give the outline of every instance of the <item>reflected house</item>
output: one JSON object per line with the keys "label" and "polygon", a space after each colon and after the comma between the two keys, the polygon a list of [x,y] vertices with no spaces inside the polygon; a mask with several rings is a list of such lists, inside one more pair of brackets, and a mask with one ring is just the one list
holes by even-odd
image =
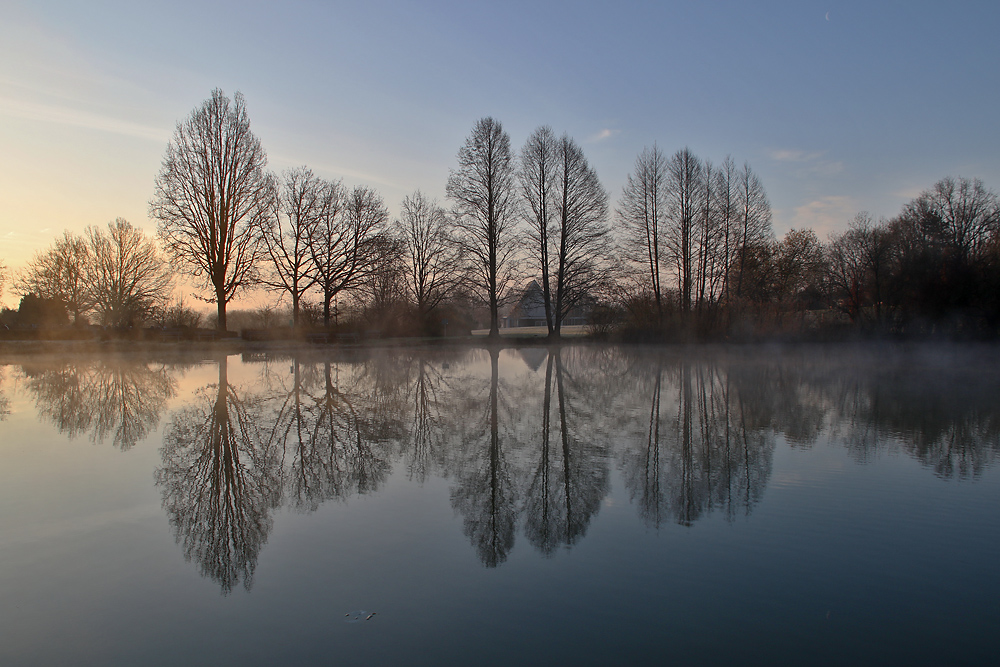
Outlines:
{"label": "reflected house", "polygon": [[[547,326],[543,290],[536,280],[532,280],[523,291],[520,297],[500,320],[500,328],[530,327]],[[564,317],[562,322],[563,326],[586,325],[589,313],[589,307],[583,306],[574,308]]]}

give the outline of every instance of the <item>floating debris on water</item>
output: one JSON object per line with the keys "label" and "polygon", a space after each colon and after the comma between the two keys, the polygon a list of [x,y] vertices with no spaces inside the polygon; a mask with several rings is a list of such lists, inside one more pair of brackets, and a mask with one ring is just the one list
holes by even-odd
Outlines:
{"label": "floating debris on water", "polygon": [[358,623],[356,622],[371,620],[378,612],[368,612],[364,610],[358,610],[356,611],[348,612],[345,616],[345,622],[352,623]]}

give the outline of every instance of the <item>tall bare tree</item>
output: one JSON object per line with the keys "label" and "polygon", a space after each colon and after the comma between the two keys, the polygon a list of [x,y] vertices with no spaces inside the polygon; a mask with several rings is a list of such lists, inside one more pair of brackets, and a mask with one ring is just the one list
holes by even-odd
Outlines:
{"label": "tall bare tree", "polygon": [[417,309],[421,322],[424,326],[429,315],[456,287],[461,277],[462,260],[459,247],[455,244],[449,233],[446,211],[418,190],[404,198],[401,207],[401,217],[396,223],[397,232],[404,243],[406,255],[404,269],[407,290]]}
{"label": "tall bare tree", "polygon": [[666,197],[666,158],[655,143],[652,148],[647,148],[637,157],[633,173],[628,175],[616,213],[627,234],[626,242],[632,256],[642,257],[642,263],[649,279],[649,286],[655,301],[658,319],[662,322],[664,293],[663,282],[663,261],[666,245],[663,235],[667,210]]}
{"label": "tall bare tree", "polygon": [[748,261],[756,250],[773,241],[774,234],[771,225],[771,209],[765,190],[758,176],[753,172],[748,163],[744,164],[737,176],[738,224],[738,253],[737,260],[738,268],[736,290],[736,296],[740,299],[743,295],[744,277],[748,270]]}
{"label": "tall bare tree", "polygon": [[340,182],[329,184],[328,201],[310,237],[309,248],[316,274],[317,285],[322,295],[324,326],[330,326],[332,306],[339,293],[356,287],[369,276],[380,248],[377,238],[388,220],[388,213],[380,196],[372,189],[360,186],[356,187],[349,193],[345,192]]}
{"label": "tall bare tree", "polygon": [[292,326],[298,326],[301,302],[304,294],[317,283],[309,243],[316,226],[331,204],[332,194],[330,184],[314,175],[312,171],[304,167],[283,172],[278,195],[274,201],[273,225],[266,221],[261,233],[264,250],[269,260],[269,270],[264,273],[261,280],[263,284],[289,295],[292,303]]}
{"label": "tall bare tree", "polygon": [[108,224],[107,231],[97,227],[88,227],[86,233],[90,254],[85,280],[90,299],[102,324],[114,326],[130,326],[140,324],[153,314],[154,310],[165,304],[172,288],[173,274],[154,241],[123,218],[119,218]]}
{"label": "tall bare tree", "polygon": [[455,203],[454,222],[457,240],[469,259],[475,287],[483,292],[490,309],[490,338],[499,339],[499,311],[500,299],[513,278],[516,247],[514,228],[516,221],[516,204],[514,196],[514,169],[509,136],[498,121],[489,116],[478,121],[458,154],[458,168],[450,173],[446,189],[448,197]]}
{"label": "tall bare tree", "polygon": [[529,251],[540,273],[544,308],[549,337],[555,335],[551,278],[550,273],[551,266],[550,255],[552,242],[551,237],[555,209],[554,202],[557,186],[557,150],[558,140],[550,127],[543,126],[536,129],[529,137],[521,151],[518,172],[518,179],[522,196],[527,206],[522,211],[527,223],[527,234],[533,249]]}
{"label": "tall bare tree", "polygon": [[554,320],[551,334],[559,338],[563,321],[571,311],[593,297],[600,287],[604,276],[602,260],[607,257],[609,228],[607,227],[608,197],[594,169],[589,165],[581,148],[565,133],[559,140],[556,147],[556,185],[554,201],[555,235],[555,291],[552,311]]}
{"label": "tall bare tree", "polygon": [[13,285],[15,291],[23,296],[32,293],[46,299],[55,299],[65,304],[68,311],[73,314],[75,324],[82,324],[82,317],[91,309],[92,304],[85,280],[90,260],[90,250],[86,240],[67,231],[47,250],[35,255],[15,279]]}
{"label": "tall bare tree", "polygon": [[690,311],[695,280],[694,250],[696,241],[696,229],[702,172],[701,162],[689,149],[685,148],[675,153],[667,164],[666,175],[666,190],[669,223],[666,236],[671,257],[675,266],[681,310],[684,314]]}
{"label": "tall bare tree", "polygon": [[216,88],[209,99],[177,125],[156,179],[154,196],[150,204],[150,215],[158,221],[158,234],[168,252],[188,273],[204,281],[211,294],[206,300],[218,304],[218,330],[226,330],[226,305],[240,292],[256,283],[261,250],[259,230],[266,226],[273,209],[275,182],[266,170],[267,158],[258,138],[251,131],[243,95],[237,92],[232,101]]}
{"label": "tall bare tree", "polygon": [[718,283],[719,299],[724,301],[728,296],[729,287],[728,282],[730,271],[737,245],[738,236],[736,227],[739,210],[737,192],[738,169],[731,157],[728,155],[713,175],[715,183],[712,191],[718,238],[717,250],[719,267],[717,279]]}

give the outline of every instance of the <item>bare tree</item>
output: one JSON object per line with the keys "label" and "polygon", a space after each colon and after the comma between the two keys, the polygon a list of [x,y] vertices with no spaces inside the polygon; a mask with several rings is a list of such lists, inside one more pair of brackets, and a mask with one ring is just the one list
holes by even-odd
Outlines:
{"label": "bare tree", "polygon": [[925,192],[905,206],[900,218],[914,223],[924,235],[926,240],[949,251],[956,262],[975,261],[979,260],[1000,230],[1000,204],[995,193],[985,187],[980,179],[954,178],[949,177],[941,180],[930,190]]}
{"label": "bare tree", "polygon": [[366,279],[360,283],[358,290],[363,301],[366,319],[380,329],[389,328],[397,332],[402,307],[406,300],[406,283],[404,273],[404,260],[406,249],[403,240],[387,233],[381,233],[374,236],[372,240],[371,264],[366,271]]}
{"label": "bare tree", "polygon": [[720,300],[728,299],[728,280],[738,240],[737,221],[739,217],[739,209],[737,192],[738,170],[732,158],[728,156],[714,173],[715,184],[713,188],[714,206],[714,213],[717,219],[719,270],[718,275]]}
{"label": "bare tree", "polygon": [[421,323],[425,324],[430,312],[452,293],[461,278],[462,259],[459,249],[449,234],[446,212],[433,200],[428,199],[420,190],[404,198],[401,208],[401,217],[396,223],[396,229],[405,246],[406,257],[404,267],[406,287],[417,309]]}
{"label": "bare tree", "polygon": [[266,224],[261,230],[262,245],[269,260],[270,271],[266,272],[261,279],[263,284],[290,296],[292,303],[292,325],[298,327],[300,306],[304,294],[317,283],[310,251],[309,242],[317,225],[331,203],[331,185],[317,177],[306,166],[283,172],[278,195],[274,201],[273,226]]}
{"label": "bare tree", "polygon": [[694,283],[694,258],[695,230],[702,172],[701,163],[688,148],[676,152],[667,164],[666,173],[666,192],[668,207],[668,230],[666,236],[670,253],[676,269],[681,312],[688,313],[691,308]]}
{"label": "bare tree", "polygon": [[563,135],[556,146],[556,185],[554,201],[555,233],[553,244],[556,251],[555,264],[555,292],[552,310],[554,321],[551,334],[558,338],[564,318],[574,309],[593,297],[603,281],[602,261],[608,254],[607,244],[609,232],[606,222],[608,209],[608,195],[600,183],[595,170],[591,168],[579,146],[567,135]]}
{"label": "bare tree", "polygon": [[840,234],[832,235],[826,250],[827,286],[838,307],[849,316],[852,322],[861,320],[866,307],[873,306],[875,322],[881,322],[885,307],[886,287],[889,277],[892,246],[892,237],[885,220],[875,221],[868,212],[860,212],[851,221],[847,230]]}
{"label": "bare tree", "polygon": [[454,224],[458,233],[456,239],[470,260],[470,267],[476,287],[483,292],[490,309],[490,338],[499,338],[499,312],[500,298],[513,278],[516,247],[514,232],[516,217],[514,194],[514,172],[509,137],[498,120],[488,117],[479,120],[458,154],[458,168],[450,173],[446,189],[448,197],[455,202]]}
{"label": "bare tree", "polygon": [[158,234],[169,254],[192,275],[205,281],[212,294],[207,300],[217,303],[219,330],[226,330],[226,305],[241,291],[253,285],[257,278],[257,263],[261,256],[259,229],[266,227],[272,212],[275,193],[274,179],[266,171],[267,158],[258,138],[251,132],[243,95],[237,92],[232,101],[216,88],[208,100],[177,126],[156,179],[154,197],[150,204],[150,215],[159,221]]}
{"label": "bare tree", "polygon": [[748,259],[755,250],[773,241],[770,204],[763,186],[756,174],[752,171],[748,163],[744,164],[737,176],[738,224],[738,268],[736,294],[738,298],[742,297],[744,276],[748,270]]}
{"label": "bare tree", "polygon": [[82,323],[81,317],[92,308],[92,304],[85,280],[90,260],[90,250],[86,240],[67,231],[47,250],[36,255],[16,278],[13,285],[15,291],[23,296],[32,293],[46,299],[55,299],[65,304],[68,311],[73,314],[75,324]]}
{"label": "bare tree", "polygon": [[791,229],[775,247],[771,280],[775,296],[779,302],[808,299],[820,293],[824,275],[826,271],[823,247],[814,231],[810,229]]}
{"label": "bare tree", "polygon": [[641,256],[655,302],[658,320],[662,322],[664,290],[662,284],[663,269],[661,265],[666,246],[663,236],[666,211],[666,158],[655,144],[651,149],[647,148],[637,157],[633,174],[629,174],[616,213],[627,234],[626,242],[632,256]]}
{"label": "bare tree", "polygon": [[108,224],[107,231],[93,226],[86,229],[90,258],[85,277],[85,283],[96,313],[102,324],[114,326],[130,326],[140,324],[166,302],[172,288],[173,275],[167,262],[151,238],[121,217]]}
{"label": "bare tree", "polygon": [[551,264],[550,260],[552,227],[555,208],[553,200],[556,196],[557,180],[556,165],[558,161],[557,152],[558,141],[550,127],[542,125],[531,134],[521,151],[518,178],[523,199],[527,205],[523,210],[523,216],[527,222],[527,234],[533,249],[529,251],[540,273],[545,315],[549,336],[555,336],[554,315],[552,309],[552,289],[550,273]]}
{"label": "bare tree", "polygon": [[356,187],[349,193],[345,193],[341,184],[337,182],[328,184],[326,204],[309,240],[310,255],[315,268],[317,285],[322,294],[324,326],[330,326],[331,306],[339,293],[356,287],[364,281],[370,272],[379,249],[376,239],[388,219],[388,213],[380,196],[372,189],[360,186]]}

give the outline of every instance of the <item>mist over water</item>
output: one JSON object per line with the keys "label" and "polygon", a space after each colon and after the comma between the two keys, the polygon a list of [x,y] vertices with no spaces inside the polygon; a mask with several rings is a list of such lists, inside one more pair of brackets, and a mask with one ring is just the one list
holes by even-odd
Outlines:
{"label": "mist over water", "polygon": [[[0,366],[0,568],[2,662],[152,663],[215,658],[263,664],[278,659],[458,663],[475,651],[479,662],[505,665],[530,646],[533,661],[569,659],[586,664],[618,659],[711,663],[737,660],[750,646],[764,663],[810,654],[809,662],[876,662],[888,656],[927,665],[953,655],[983,659],[997,623],[995,558],[1000,550],[996,459],[1000,446],[1000,354],[994,346],[627,347],[585,345],[494,350],[457,348],[249,353],[243,355],[26,357]],[[341,620],[357,608],[379,613],[355,626]],[[40,642],[56,627],[60,642]]]}

